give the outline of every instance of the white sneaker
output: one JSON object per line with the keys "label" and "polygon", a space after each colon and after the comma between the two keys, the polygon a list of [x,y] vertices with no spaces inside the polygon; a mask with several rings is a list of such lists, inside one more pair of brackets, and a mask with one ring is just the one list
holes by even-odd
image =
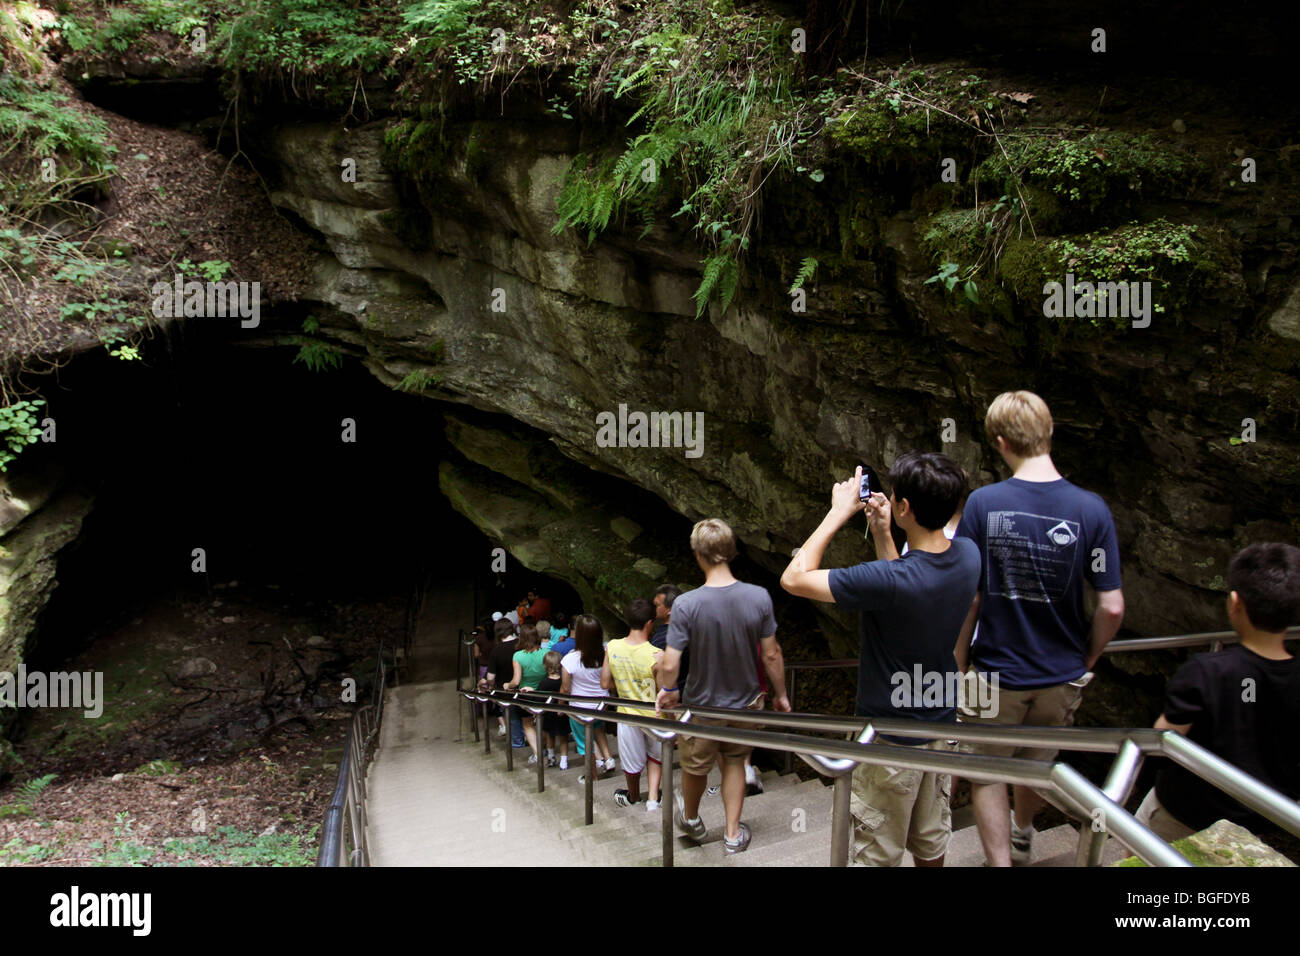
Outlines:
{"label": "white sneaker", "polygon": [[562,756],[559,760],[559,770],[568,770],[568,760],[567,756]]}
{"label": "white sneaker", "polygon": [[1011,862],[1015,865],[1027,864],[1032,856],[1032,840],[1035,832],[1032,823],[1028,828],[1021,829],[1016,823],[1012,812],[1010,835],[1011,848],[1010,853]]}
{"label": "white sneaker", "polygon": [[605,770],[611,773],[615,771],[616,767],[616,758],[611,756],[606,762]]}
{"label": "white sneaker", "polygon": [[660,808],[661,804],[659,801],[647,800],[646,803],[646,808],[647,812],[657,812]]}
{"label": "white sneaker", "polygon": [[603,774],[605,770],[605,761],[601,758],[597,758],[595,761],[596,772],[598,776]]}

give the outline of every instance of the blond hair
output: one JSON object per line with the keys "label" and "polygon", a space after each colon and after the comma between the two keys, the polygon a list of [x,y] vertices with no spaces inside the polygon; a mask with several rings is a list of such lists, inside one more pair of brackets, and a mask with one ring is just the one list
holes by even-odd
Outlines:
{"label": "blond hair", "polygon": [[1035,457],[1050,453],[1053,430],[1053,421],[1048,407],[1041,397],[1030,391],[1020,390],[1000,394],[991,403],[986,414],[985,429],[988,440],[995,445],[997,436],[1004,438],[1010,451],[1021,458]]}
{"label": "blond hair", "polygon": [[720,519],[712,518],[697,522],[692,531],[690,539],[691,548],[708,564],[713,565],[729,562],[738,554],[734,533],[726,523]]}
{"label": "blond hair", "polygon": [[543,657],[543,664],[548,676],[556,675],[560,672],[562,659],[561,654],[557,651],[550,650]]}

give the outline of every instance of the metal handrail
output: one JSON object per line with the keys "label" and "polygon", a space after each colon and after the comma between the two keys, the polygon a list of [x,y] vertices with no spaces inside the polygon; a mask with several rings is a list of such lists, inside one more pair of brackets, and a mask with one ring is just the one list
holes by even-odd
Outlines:
{"label": "metal handrail", "polygon": [[[334,790],[324,821],[317,865],[323,867],[370,866],[367,836],[366,775],[370,761],[373,757],[381,723],[390,671],[386,659],[387,644],[382,637],[376,646],[376,660],[371,702],[355,708],[350,721]],[[421,566],[407,604],[404,632],[400,646],[393,647],[394,663],[392,670],[395,681],[398,670],[409,663],[410,649],[425,598],[425,580]]]}
{"label": "metal handrail", "polygon": [[[534,714],[538,723],[543,712],[567,714],[587,723],[599,718],[645,727],[663,741],[665,771],[671,766],[671,747],[682,723],[698,716],[815,732],[849,733],[855,742],[745,728],[691,727],[691,735],[793,753],[835,781],[832,846],[832,865],[847,863],[848,774],[860,763],[900,766],[931,772],[955,772],[981,782],[1013,782],[1060,794],[1072,814],[1095,825],[1082,828],[1077,859],[1080,865],[1098,865],[1105,836],[1112,833],[1147,862],[1178,866],[1160,853],[1150,858],[1151,846],[1133,827],[1155,837],[1123,809],[1146,754],[1166,756],[1290,832],[1300,835],[1300,805],[1174,731],[1160,731],[1149,728],[1112,729],[994,726],[878,718],[842,718],[822,715],[683,706],[663,710],[678,719],[651,718],[617,712],[619,705],[646,706],[648,702],[615,697],[590,697],[554,692],[465,692],[466,700],[496,700],[504,706],[520,706]],[[1108,752],[1117,754],[1104,787],[1098,789],[1067,764],[921,750],[876,741],[879,734],[919,738],[1045,746],[1057,749]],[[671,822],[665,809],[665,866],[671,865]],[[587,823],[591,823],[590,746],[588,750]],[[544,789],[544,771],[539,767],[539,791]],[[1106,827],[1095,828],[1098,810]]]}
{"label": "metal handrail", "polygon": [[[695,715],[784,728],[848,734],[859,742],[883,735],[923,739],[940,738],[972,743],[1004,744],[1072,751],[1120,753],[1127,747],[1134,748],[1138,756],[1167,756],[1253,810],[1300,836],[1300,805],[1176,731],[1147,728],[1093,728],[979,724],[868,717],[845,718],[827,715],[745,710],[686,705],[664,709],[663,713]],[[516,697],[647,707],[645,702],[612,697],[598,698],[547,692],[515,692]]]}
{"label": "metal handrail", "polygon": [[322,867],[369,866],[366,801],[367,797],[366,774],[382,720],[388,672],[382,640],[378,649],[371,703],[356,707],[351,718],[333,796],[326,814],[317,865]]}
{"label": "metal handrail", "polygon": [[[1143,860],[1151,865],[1184,866],[1191,865],[1176,851],[1124,810],[1117,802],[1065,764],[1016,758],[933,751],[887,744],[829,740],[804,735],[721,726],[691,724],[688,730],[680,725],[691,721],[691,707],[675,708],[681,715],[676,721],[611,711],[607,698],[596,709],[578,708],[565,703],[535,699],[540,695],[495,691],[467,693],[463,696],[481,701],[496,700],[506,706],[522,706],[531,711],[563,714],[588,722],[596,719],[609,720],[674,735],[682,733],[718,741],[845,761],[851,764],[898,766],[930,772],[956,772],[970,779],[991,783],[1008,781],[1056,792],[1086,819],[1095,818],[1098,810],[1109,831]],[[849,774],[841,772],[834,777],[831,865],[848,864],[849,817]],[[662,740],[665,772],[671,767],[672,740]],[[664,800],[662,810],[665,829],[671,823],[670,800]],[[664,866],[671,866],[671,844],[665,840]]]}
{"label": "metal handrail", "polygon": [[[1240,642],[1236,631],[1226,630],[1153,637],[1116,640],[1109,642],[1103,650],[1103,654],[1144,651]],[[784,666],[787,672],[794,670],[813,670],[846,669],[857,667],[860,662],[858,658],[844,658],[810,661],[786,661]],[[1288,628],[1286,640],[1300,640],[1300,627]]]}
{"label": "metal handrail", "polygon": [[331,802],[327,810],[317,864],[322,867],[369,866],[369,856],[365,837],[364,770],[359,775],[355,768],[364,765],[372,731],[379,724],[377,719],[372,727],[367,726],[367,716],[374,708],[368,704],[355,710],[349,725],[343,756]]}

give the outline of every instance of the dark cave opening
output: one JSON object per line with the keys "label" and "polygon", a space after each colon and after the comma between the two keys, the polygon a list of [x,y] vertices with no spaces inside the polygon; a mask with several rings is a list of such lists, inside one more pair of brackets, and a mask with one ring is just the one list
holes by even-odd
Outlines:
{"label": "dark cave opening", "polygon": [[[60,468],[68,484],[91,492],[95,500],[76,540],[59,555],[57,588],[41,617],[30,661],[35,665],[69,657],[93,641],[95,633],[129,620],[150,603],[172,595],[205,596],[236,581],[244,591],[273,589],[277,600],[335,602],[358,599],[404,603],[416,582],[474,588],[486,609],[498,577],[491,569],[493,542],[452,507],[438,489],[438,462],[449,452],[439,404],[388,388],[355,362],[319,373],[293,361],[294,349],[254,347],[220,322],[172,325],[145,345],[140,362],[126,364],[99,351],[76,357],[44,391],[58,440],[32,449],[33,465]],[[540,579],[509,556],[501,585],[512,597]],[[562,604],[578,604],[575,592],[561,581],[546,582]]]}

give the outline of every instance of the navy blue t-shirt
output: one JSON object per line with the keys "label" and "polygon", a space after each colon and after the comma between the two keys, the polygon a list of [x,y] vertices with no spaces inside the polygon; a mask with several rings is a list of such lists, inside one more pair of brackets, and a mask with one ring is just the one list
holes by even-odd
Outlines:
{"label": "navy blue t-shirt", "polygon": [[[969,541],[955,538],[942,554],[914,550],[893,561],[880,560],[829,571],[829,587],[837,605],[861,612],[861,642],[856,715],[938,721],[955,720],[957,671],[953,648],[978,586],[980,567],[979,550]],[[881,739],[900,744],[919,745],[928,741],[881,735]]]}
{"label": "navy blue t-shirt", "polygon": [[979,630],[971,648],[971,661],[982,672],[998,672],[1000,686],[1016,690],[1045,687],[1076,680],[1086,672],[1091,620],[1085,614],[1083,582],[1089,582],[1097,592],[1121,588],[1120,558],[1113,520],[1103,499],[1062,479],[1042,483],[1013,478],[971,492],[957,534],[977,543],[981,557]]}

